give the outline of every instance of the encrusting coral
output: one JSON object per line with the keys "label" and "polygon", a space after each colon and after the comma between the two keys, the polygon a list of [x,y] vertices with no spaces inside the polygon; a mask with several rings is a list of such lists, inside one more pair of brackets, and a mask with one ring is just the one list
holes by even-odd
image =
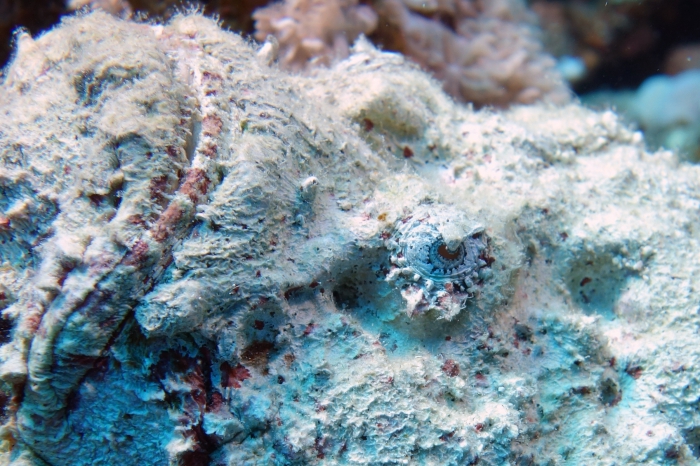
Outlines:
{"label": "encrusting coral", "polygon": [[0,378],[6,404],[0,436],[0,463],[18,465],[53,465],[436,464],[615,464],[693,462],[700,451],[698,329],[700,167],[681,165],[672,153],[648,154],[639,135],[622,126],[613,112],[597,113],[578,106],[519,106],[506,112],[478,111],[454,103],[433,79],[397,54],[382,53],[361,39],[346,59],[310,75],[290,74],[276,66],[274,40],[258,48],[200,15],[181,15],[164,25],[129,22],[98,12],[74,17],[40,38],[19,35],[17,54],[0,81],[0,300],[4,331],[11,324],[11,338],[0,347]]}

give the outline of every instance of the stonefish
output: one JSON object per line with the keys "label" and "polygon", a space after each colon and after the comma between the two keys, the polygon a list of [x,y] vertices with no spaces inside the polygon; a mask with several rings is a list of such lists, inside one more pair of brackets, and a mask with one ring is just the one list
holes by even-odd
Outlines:
{"label": "stonefish", "polygon": [[306,77],[278,71],[274,40],[257,47],[200,15],[182,15],[166,25],[127,22],[96,13],[67,19],[60,27],[36,39],[19,33],[16,55],[0,82],[0,300],[3,311],[0,375],[4,394],[0,462],[15,465],[239,465],[696,464],[700,451],[698,298],[700,171],[666,152],[648,153],[641,136],[622,124],[613,112],[596,113],[577,105],[518,107],[506,112],[476,111],[451,101],[436,82],[398,55],[380,52],[361,39],[348,59]]}

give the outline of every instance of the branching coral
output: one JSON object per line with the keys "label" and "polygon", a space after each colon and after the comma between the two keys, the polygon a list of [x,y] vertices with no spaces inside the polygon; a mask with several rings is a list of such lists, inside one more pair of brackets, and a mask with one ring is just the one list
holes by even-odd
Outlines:
{"label": "branching coral", "polygon": [[569,91],[555,68],[555,61],[543,51],[524,5],[517,0],[484,1],[468,0],[418,2],[409,0],[379,0],[373,3],[374,10],[353,0],[288,0],[256,11],[256,38],[263,41],[269,33],[275,35],[281,44],[281,65],[290,69],[301,69],[317,63],[327,64],[331,59],[347,57],[348,44],[360,34],[369,34],[388,49],[402,52],[444,82],[444,88],[457,99],[479,105],[507,106],[512,103],[529,103],[539,100],[560,103],[568,101]]}
{"label": "branching coral", "polygon": [[117,16],[128,17],[133,13],[131,6],[127,0],[68,0],[67,4],[68,10],[77,10],[86,7],[93,9],[98,9]]}
{"label": "branching coral", "polygon": [[540,100],[558,103],[567,102],[569,91],[555,67],[555,61],[544,52],[524,5],[519,0],[506,0],[492,1],[470,0],[419,2],[408,0],[379,0],[377,6],[381,25],[388,25],[378,31],[379,40],[410,57],[442,81],[447,92],[461,100],[480,106],[486,105],[505,106],[514,103],[529,103]]}
{"label": "branching coral", "polygon": [[333,58],[343,58],[348,56],[350,46],[360,34],[369,34],[377,27],[377,15],[372,9],[365,5],[358,4],[358,0],[289,0],[283,3],[279,3],[257,10],[253,15],[256,22],[256,38],[262,42],[270,34],[276,36],[280,44],[280,62],[285,68],[298,70],[314,64],[323,64],[328,65]]}

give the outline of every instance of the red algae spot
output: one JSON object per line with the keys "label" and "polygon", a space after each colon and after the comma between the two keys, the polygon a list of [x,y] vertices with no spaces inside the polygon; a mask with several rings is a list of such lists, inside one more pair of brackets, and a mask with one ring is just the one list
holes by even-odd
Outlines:
{"label": "red algae spot", "polygon": [[179,191],[188,196],[193,203],[198,203],[200,196],[206,195],[210,181],[203,169],[193,168],[188,171],[185,180]]}
{"label": "red algae spot", "polygon": [[213,158],[217,155],[218,151],[218,149],[216,145],[209,143],[202,148],[202,152],[205,156],[209,158]]}
{"label": "red algae spot", "polygon": [[129,216],[126,220],[129,223],[135,225],[145,226],[146,223],[142,216],[141,216],[137,214],[134,214]]}
{"label": "red algae spot", "polygon": [[221,378],[221,383],[224,388],[241,388],[241,382],[252,377],[251,376],[250,371],[240,363],[234,367],[231,367],[227,362],[223,362],[220,367],[222,377]]}
{"label": "red algae spot", "polygon": [[152,178],[149,185],[150,199],[160,204],[164,202],[165,200],[164,194],[168,191],[168,185],[169,180],[167,175],[161,175],[161,176]]}
{"label": "red algae spot", "polygon": [[149,248],[148,244],[144,241],[138,240],[131,249],[125,257],[123,263],[129,266],[135,266],[142,263],[146,257],[148,252]]}
{"label": "red algae spot", "polygon": [[170,145],[165,148],[167,155],[175,159],[179,159],[179,149],[174,146]]}
{"label": "red algae spot", "polygon": [[458,375],[459,375],[460,371],[459,365],[453,360],[451,359],[447,359],[441,368],[444,373],[450,377],[454,377]]}
{"label": "red algae spot", "polygon": [[223,77],[215,73],[213,73],[209,71],[204,71],[202,74],[202,82],[204,83],[214,81],[223,81]]}
{"label": "red algae spot", "polygon": [[206,115],[202,120],[202,130],[205,135],[210,136],[217,136],[221,131],[223,127],[223,122],[218,116],[214,115]]}
{"label": "red algae spot", "polygon": [[34,308],[34,312],[28,312],[27,315],[21,322],[29,334],[35,334],[39,328],[41,323],[41,314],[37,313],[37,306],[31,303],[26,307],[29,309]]}
{"label": "red algae spot", "polygon": [[209,403],[207,403],[206,408],[206,412],[216,412],[225,407],[224,406],[225,400],[223,396],[220,392],[215,390],[211,395]]}
{"label": "red algae spot", "polygon": [[153,238],[158,242],[163,242],[173,233],[175,225],[182,217],[183,212],[180,206],[175,203],[171,203],[161,215],[152,231]]}
{"label": "red algae spot", "polygon": [[626,367],[625,372],[629,375],[635,379],[639,379],[641,376],[643,372],[643,368],[642,367],[638,365],[631,364]]}
{"label": "red algae spot", "polygon": [[413,157],[414,154],[411,148],[407,146],[406,145],[403,149],[403,155],[405,158],[409,158]]}

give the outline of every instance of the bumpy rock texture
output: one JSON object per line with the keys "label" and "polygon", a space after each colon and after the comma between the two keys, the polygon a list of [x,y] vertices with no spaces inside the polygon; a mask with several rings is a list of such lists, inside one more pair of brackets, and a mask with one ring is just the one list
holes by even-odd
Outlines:
{"label": "bumpy rock texture", "polygon": [[70,20],[41,38],[19,37],[17,58],[5,72],[0,91],[0,297],[3,310],[0,377],[5,387],[1,462],[18,465],[477,464],[692,464],[700,454],[698,301],[700,167],[681,165],[671,153],[647,154],[639,135],[626,130],[611,112],[597,113],[572,105],[561,108],[523,107],[503,113],[477,112],[455,105],[430,78],[397,55],[380,53],[366,43],[357,44],[350,58],[310,78],[278,71],[272,42],[259,51],[201,16],[178,17],[166,26],[129,23],[97,13]]}

